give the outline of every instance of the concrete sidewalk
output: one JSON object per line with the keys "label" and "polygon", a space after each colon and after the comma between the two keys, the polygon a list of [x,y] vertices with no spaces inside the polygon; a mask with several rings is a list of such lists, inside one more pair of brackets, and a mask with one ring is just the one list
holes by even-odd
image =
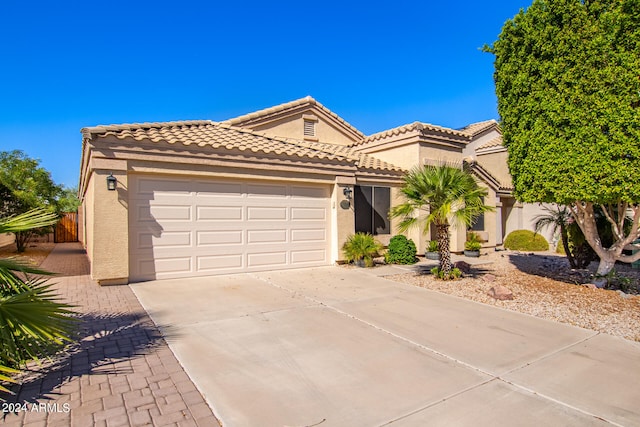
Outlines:
{"label": "concrete sidewalk", "polygon": [[14,396],[2,395],[7,404],[21,404],[8,406],[0,415],[0,423],[4,426],[47,427],[64,426],[215,426],[219,425],[202,396],[180,365],[153,323],[149,318],[128,286],[100,287],[88,277],[89,265],[85,252],[78,243],[58,244],[40,267],[59,274],[50,280],[64,300],[75,305],[80,319],[77,341],[68,352],[41,366],[33,366],[34,371],[12,389]]}
{"label": "concrete sidewalk", "polygon": [[225,426],[381,426],[439,426],[640,425],[640,347],[638,343],[487,306],[376,277],[363,269],[324,268],[151,282],[132,285],[133,290],[157,324],[166,326],[169,345]]}

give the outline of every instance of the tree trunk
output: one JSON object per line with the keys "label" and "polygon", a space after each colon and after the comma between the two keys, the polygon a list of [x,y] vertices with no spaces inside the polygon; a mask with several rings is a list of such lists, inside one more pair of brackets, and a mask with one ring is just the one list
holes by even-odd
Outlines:
{"label": "tree trunk", "polygon": [[606,286],[608,280],[604,276],[611,272],[611,271],[615,265],[616,257],[613,255],[609,257],[600,257],[600,262],[596,273],[597,277],[594,278],[593,282],[598,288],[602,288]]}
{"label": "tree trunk", "polygon": [[436,227],[438,244],[438,248],[440,255],[440,271],[444,273],[445,277],[449,275],[452,269],[450,249],[449,228],[449,224],[437,224]]}
{"label": "tree trunk", "polygon": [[572,269],[576,269],[576,263],[570,249],[568,239],[568,233],[566,227],[562,226],[560,228],[561,234],[561,238],[564,250],[567,258]]}

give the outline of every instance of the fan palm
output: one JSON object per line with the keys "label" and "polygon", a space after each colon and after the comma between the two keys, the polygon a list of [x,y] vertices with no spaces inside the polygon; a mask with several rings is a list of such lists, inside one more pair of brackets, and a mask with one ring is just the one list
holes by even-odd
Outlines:
{"label": "fan palm", "polygon": [[[50,274],[13,259],[0,259],[0,381],[11,381],[10,375],[19,371],[15,370],[30,360],[36,360],[49,354],[60,345],[69,340],[72,324],[70,305],[61,302],[44,278],[29,276],[33,274],[40,276]],[[35,210],[0,220],[0,233],[24,231],[54,224],[57,220],[57,215],[43,210]],[[7,390],[0,385],[0,390]]]}
{"label": "fan palm", "polygon": [[536,233],[540,232],[543,228],[552,227],[552,233],[556,233],[559,229],[563,247],[571,268],[577,268],[575,260],[570,249],[569,243],[568,230],[569,225],[573,219],[569,209],[565,206],[556,206],[554,210],[544,205],[543,209],[548,213],[536,216],[536,221],[534,225]]}
{"label": "fan palm", "polygon": [[488,194],[487,190],[479,187],[470,172],[465,169],[444,165],[427,165],[415,168],[405,175],[404,182],[401,192],[405,199],[405,202],[391,209],[390,216],[394,218],[401,218],[398,229],[403,232],[411,228],[422,225],[425,234],[431,224],[435,225],[440,257],[440,270],[445,278],[450,276],[452,268],[451,262],[449,229],[452,224],[470,226],[476,218],[485,212],[492,211],[492,207],[484,205],[483,198]]}

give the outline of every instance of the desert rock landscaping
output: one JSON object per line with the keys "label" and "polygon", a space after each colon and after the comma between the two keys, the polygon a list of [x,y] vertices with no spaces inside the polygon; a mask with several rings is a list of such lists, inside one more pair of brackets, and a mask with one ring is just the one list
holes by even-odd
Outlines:
{"label": "desert rock landscaping", "polygon": [[[627,265],[616,265],[617,274],[628,288],[626,293],[619,290],[607,289],[595,289],[582,285],[588,283],[597,266],[597,262],[592,263],[589,270],[571,270],[566,259],[562,256],[548,252],[535,254],[506,251],[495,252],[491,251],[482,255],[481,259],[492,262],[474,267],[462,279],[453,281],[436,280],[429,274],[408,273],[387,277],[393,280],[413,285],[494,306],[625,338],[631,340],[640,341],[640,295],[637,294],[640,277],[640,270],[634,269]],[[513,292],[513,299],[500,300],[489,296],[490,290],[502,286]]]}

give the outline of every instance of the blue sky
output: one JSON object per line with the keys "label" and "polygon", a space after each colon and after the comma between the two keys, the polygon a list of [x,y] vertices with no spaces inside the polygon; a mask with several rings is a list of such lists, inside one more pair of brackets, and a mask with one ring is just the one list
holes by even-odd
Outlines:
{"label": "blue sky", "polygon": [[505,21],[530,4],[531,0],[510,0],[441,2],[409,1],[382,2],[340,1],[307,2],[293,1],[254,2],[176,1],[35,1],[4,1],[0,11],[0,150],[21,149],[48,169],[57,183],[71,187],[77,185],[81,148],[81,127],[103,124],[200,119],[222,120],[310,95],[366,134],[417,121],[457,128],[476,121],[498,118],[493,83],[493,56],[479,51],[483,44],[495,41]]}

